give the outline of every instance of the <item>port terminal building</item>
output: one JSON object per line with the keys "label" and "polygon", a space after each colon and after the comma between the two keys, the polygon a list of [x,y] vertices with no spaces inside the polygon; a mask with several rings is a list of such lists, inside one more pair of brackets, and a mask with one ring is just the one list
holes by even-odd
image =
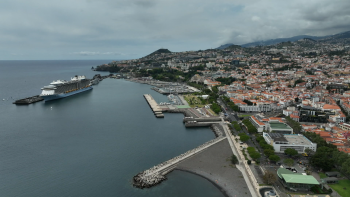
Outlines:
{"label": "port terminal building", "polygon": [[258,114],[256,115],[250,116],[249,120],[256,128],[259,133],[266,132],[278,133],[285,134],[293,134],[293,129],[288,125],[282,121],[282,118],[270,117],[272,118],[266,118],[262,115]]}
{"label": "port terminal building", "polygon": [[270,133],[265,133],[264,131],[263,136],[266,142],[274,147],[275,152],[280,153],[284,153],[285,150],[289,148],[295,149],[299,153],[305,153],[305,150],[308,148],[316,152],[317,146],[317,144],[312,142],[304,136],[300,134],[290,134]]}

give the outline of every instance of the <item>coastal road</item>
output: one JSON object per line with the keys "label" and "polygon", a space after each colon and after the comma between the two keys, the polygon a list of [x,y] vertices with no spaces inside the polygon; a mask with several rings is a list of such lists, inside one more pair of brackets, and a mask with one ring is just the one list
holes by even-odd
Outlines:
{"label": "coastal road", "polygon": [[223,110],[223,112],[227,114],[227,118],[230,122],[235,121],[239,121],[239,119],[236,112],[232,111],[224,102],[221,98],[218,98],[217,103],[218,101],[218,103],[221,107]]}
{"label": "coastal road", "polygon": [[241,157],[240,158],[240,154],[237,152],[240,151],[236,149],[234,145],[235,142],[232,140],[230,132],[226,124],[222,124],[222,126],[224,130],[228,140],[233,153],[234,154],[236,155],[239,161],[239,164],[236,165],[238,170],[240,170],[244,178],[250,192],[252,196],[253,197],[258,197],[259,195],[257,194],[253,184],[250,180],[244,168],[245,168]]}

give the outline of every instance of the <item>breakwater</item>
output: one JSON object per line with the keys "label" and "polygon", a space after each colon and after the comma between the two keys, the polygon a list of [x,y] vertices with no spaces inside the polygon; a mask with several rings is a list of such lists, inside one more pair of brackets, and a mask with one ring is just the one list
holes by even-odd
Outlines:
{"label": "breakwater", "polygon": [[149,169],[139,173],[133,177],[133,184],[134,186],[142,189],[145,188],[149,188],[156,185],[167,179],[166,178],[165,175],[173,170],[176,166],[176,164],[192,156],[221,141],[227,138],[222,136],[217,138],[216,138],[205,143],[176,157],[173,158]]}
{"label": "breakwater", "polygon": [[133,184],[135,187],[143,189],[144,188],[149,188],[156,185],[161,183],[162,181],[166,180],[166,176],[165,175],[175,169],[177,164],[186,159],[196,154],[217,143],[227,138],[224,135],[221,125],[212,125],[212,128],[217,138],[216,138],[205,143],[176,157],[173,158],[149,169],[139,173],[133,177]]}
{"label": "breakwater", "polygon": [[144,96],[149,105],[157,118],[164,118],[164,114],[162,113],[162,109],[159,107],[157,103],[150,94],[144,94]]}

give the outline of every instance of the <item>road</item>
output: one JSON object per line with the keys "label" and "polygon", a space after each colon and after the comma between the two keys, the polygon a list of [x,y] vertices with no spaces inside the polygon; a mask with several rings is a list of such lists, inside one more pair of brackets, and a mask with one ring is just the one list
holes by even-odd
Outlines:
{"label": "road", "polygon": [[221,98],[218,98],[217,103],[218,101],[218,103],[221,107],[223,110],[223,112],[227,114],[227,117],[226,117],[230,122],[235,121],[239,121],[239,117],[238,117],[236,112],[232,111],[225,103],[226,102],[223,102]]}

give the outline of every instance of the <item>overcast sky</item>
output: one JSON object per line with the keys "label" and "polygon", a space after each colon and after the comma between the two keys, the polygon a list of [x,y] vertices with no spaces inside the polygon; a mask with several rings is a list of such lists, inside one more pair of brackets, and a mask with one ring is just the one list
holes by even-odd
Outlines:
{"label": "overcast sky", "polygon": [[173,52],[215,48],[225,43],[243,44],[255,41],[300,35],[313,35],[320,36],[338,33],[350,30],[350,0],[344,0],[204,0],[46,0],[1,0],[0,13],[0,60],[8,60],[51,59],[55,60],[66,59],[126,59],[142,57],[160,48],[166,48]]}

